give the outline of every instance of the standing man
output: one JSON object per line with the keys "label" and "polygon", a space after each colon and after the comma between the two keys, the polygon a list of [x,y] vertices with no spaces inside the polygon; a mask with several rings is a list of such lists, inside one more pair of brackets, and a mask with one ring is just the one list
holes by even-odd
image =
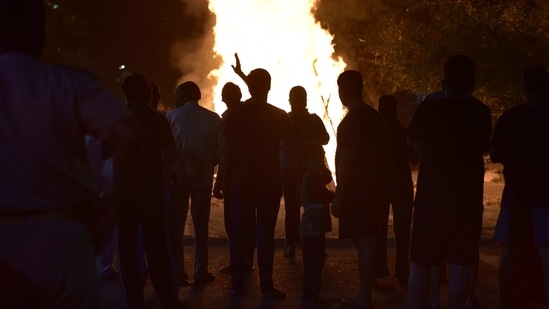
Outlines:
{"label": "standing man", "polygon": [[385,125],[381,116],[376,110],[365,103],[362,97],[363,89],[363,77],[359,71],[347,70],[338,77],[339,94],[342,104],[350,110],[338,127],[337,132],[336,166],[337,188],[332,207],[332,213],[339,218],[339,237],[352,239],[358,254],[358,263],[360,287],[357,295],[345,301],[349,307],[366,308],[373,308],[371,290],[375,260],[374,253],[375,238],[380,234],[380,212],[384,197],[384,177],[386,173],[386,164]]}
{"label": "standing man", "polygon": [[[111,233],[119,211],[123,211],[135,192],[133,183],[141,152],[141,137],[135,123],[121,104],[101,86],[91,73],[47,64],[40,59],[44,43],[44,7],[40,0],[0,0],[0,133],[0,271],[2,278],[0,285],[0,308],[99,308],[98,296],[99,282],[95,267],[94,250],[100,250]],[[112,194],[100,201],[94,187],[92,173],[87,158],[85,139],[87,133],[112,146],[115,171]]]}
{"label": "standing man", "polygon": [[504,167],[505,185],[495,236],[497,241],[503,243],[499,274],[499,290],[501,309],[513,308],[513,296],[519,288],[531,289],[534,284],[519,280],[518,272],[523,271],[521,261],[533,262],[532,255],[538,254],[541,260],[546,303],[549,304],[549,195],[547,191],[549,184],[547,177],[549,170],[549,97],[549,74],[544,67],[533,67],[525,70],[523,89],[526,103],[518,105],[504,112],[498,120],[493,134],[491,154],[492,161],[502,163]]}
{"label": "standing man", "polygon": [[145,153],[143,165],[135,168],[140,172],[137,179],[138,187],[134,201],[126,211],[122,213],[118,225],[118,248],[122,290],[129,308],[143,308],[143,286],[139,270],[138,257],[139,230],[141,226],[145,249],[151,280],[158,296],[164,308],[173,308],[180,303],[172,291],[176,290],[173,278],[168,240],[164,203],[163,166],[170,166],[172,170],[177,171],[177,155],[173,138],[168,121],[162,113],[151,108],[150,104],[152,95],[150,85],[144,76],[135,73],[126,77],[122,85],[122,90],[126,98],[127,107],[142,129],[145,137]]}
{"label": "standing man", "polygon": [[384,95],[379,98],[379,105],[378,109],[386,124],[388,141],[388,155],[387,194],[381,210],[381,224],[380,229],[381,233],[376,245],[377,265],[376,278],[381,278],[389,275],[387,257],[387,237],[389,213],[390,207],[392,207],[393,219],[393,226],[396,244],[395,276],[400,285],[407,286],[409,274],[409,256],[410,234],[412,218],[414,191],[409,159],[412,153],[407,143],[406,128],[401,125],[397,113],[397,99],[391,95]]}
{"label": "standing man", "polygon": [[461,309],[465,307],[469,289],[471,274],[476,260],[482,226],[484,167],[483,154],[488,152],[491,132],[491,113],[487,106],[471,95],[474,89],[476,65],[472,59],[464,55],[454,55],[446,59],[443,66],[446,97],[422,102],[416,110],[408,131],[409,144],[415,149],[419,149],[421,158],[414,209],[411,245],[411,265],[409,285],[410,309],[426,307],[429,285],[430,267],[439,265],[442,259],[446,257],[449,264],[450,276],[448,287],[448,309]]}
{"label": "standing man", "polygon": [[[229,241],[232,237],[231,216],[231,212],[234,207],[231,206],[231,194],[228,186],[230,175],[226,173],[225,161],[221,160],[218,169],[212,195],[218,199],[223,199],[224,221],[225,228]],[[222,127],[227,118],[232,112],[242,104],[242,94],[240,88],[235,84],[231,82],[227,82],[222,89],[222,100],[226,105],[227,109],[221,116]],[[245,256],[249,263],[249,267],[250,271],[253,270],[253,259],[255,246],[250,249],[249,254]],[[220,141],[220,148],[221,158],[223,158],[226,150],[226,143],[225,138],[222,134]],[[220,273],[230,274],[232,270],[231,264],[220,268]]]}
{"label": "standing man", "polygon": [[249,263],[241,257],[246,255],[254,245],[254,236],[256,234],[261,294],[262,298],[273,299],[285,298],[286,294],[273,288],[274,233],[280,204],[281,188],[279,165],[279,148],[281,139],[290,135],[290,122],[286,112],[266,102],[271,84],[271,75],[265,69],[254,69],[245,79],[252,97],[233,112],[224,123],[223,133],[227,140],[226,157],[226,172],[230,173],[229,184],[231,195],[231,208],[232,226],[231,247],[232,286],[231,295],[246,295],[245,279],[249,272]]}
{"label": "standing man", "polygon": [[280,172],[284,197],[285,213],[285,221],[286,247],[284,257],[291,258],[295,257],[295,245],[301,242],[299,230],[300,220],[300,201],[301,181],[305,173],[306,169],[302,162],[301,147],[306,144],[312,142],[316,142],[322,145],[326,145],[329,141],[329,135],[322,121],[318,115],[309,113],[307,109],[307,92],[302,86],[295,86],[290,90],[289,99],[291,110],[288,114],[291,121],[291,125],[292,133],[290,137],[283,140],[281,144],[280,159]]}
{"label": "standing man", "polygon": [[176,252],[178,281],[180,285],[188,285],[188,277],[184,269],[184,230],[190,201],[191,214],[193,221],[195,237],[194,285],[199,286],[215,280],[214,276],[208,272],[208,242],[209,224],[214,168],[219,163],[219,151],[220,117],[215,113],[199,105],[198,102],[201,98],[200,88],[193,81],[187,81],[178,86],[176,90],[176,109],[168,113],[167,117],[171,124],[172,131],[181,160],[186,172],[186,179],[182,188],[178,188],[174,195],[174,208],[175,224],[174,247]]}

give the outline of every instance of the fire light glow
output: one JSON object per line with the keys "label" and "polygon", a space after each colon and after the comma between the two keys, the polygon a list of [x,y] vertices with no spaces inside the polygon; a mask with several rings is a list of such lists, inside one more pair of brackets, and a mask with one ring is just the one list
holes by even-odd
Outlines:
{"label": "fire light glow", "polygon": [[333,38],[331,34],[322,28],[313,15],[318,0],[209,0],[209,9],[216,17],[214,52],[221,57],[223,63],[220,68],[210,73],[210,77],[218,81],[213,91],[216,112],[221,113],[226,109],[221,102],[221,87],[230,80],[241,87],[245,100],[249,97],[245,84],[234,72],[231,66],[235,64],[234,54],[238,53],[245,74],[256,68],[265,68],[271,75],[272,81],[268,102],[289,112],[290,108],[288,100],[290,89],[298,84],[307,90],[309,111],[318,115],[324,120],[325,125],[331,136],[330,142],[325,148],[328,162],[333,172],[335,148],[335,129],[345,114],[339,99],[337,85],[337,77],[347,67],[342,58],[334,58]]}

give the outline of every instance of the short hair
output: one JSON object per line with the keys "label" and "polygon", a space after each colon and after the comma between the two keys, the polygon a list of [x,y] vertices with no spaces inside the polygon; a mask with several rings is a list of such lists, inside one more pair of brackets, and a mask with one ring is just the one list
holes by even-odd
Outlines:
{"label": "short hair", "polygon": [[132,73],[125,78],[121,87],[122,90],[126,98],[129,102],[136,103],[143,103],[147,104],[150,103],[152,97],[151,88],[149,83],[145,77],[141,74],[137,73]]}
{"label": "short hair", "polygon": [[301,155],[303,159],[305,159],[313,157],[320,158],[324,156],[325,152],[323,147],[320,143],[316,142],[308,142],[301,147]]}
{"label": "short hair", "polygon": [[270,89],[271,83],[271,77],[269,73],[264,69],[259,68],[251,71],[246,78],[246,82],[248,86],[251,95],[253,96],[257,94],[263,94],[267,93]]}
{"label": "short hair", "polygon": [[199,101],[201,98],[201,93],[200,89],[197,84],[192,81],[188,81],[179,85],[176,90],[175,97],[175,102],[176,106],[180,107],[186,102],[192,100]]}
{"label": "short hair", "polygon": [[384,117],[396,115],[397,111],[397,107],[398,103],[394,95],[383,95],[379,98],[378,103],[378,109],[379,111]]}
{"label": "short hair", "polygon": [[476,66],[475,62],[469,57],[465,55],[457,54],[459,55],[453,55],[446,58],[443,64],[444,77],[444,81],[452,88],[458,91],[469,93],[473,91],[475,82]]}
{"label": "short hair", "polygon": [[363,89],[363,77],[361,73],[355,70],[347,70],[340,74],[338,78],[337,83],[339,87],[351,92],[362,93]]}
{"label": "short hair", "polygon": [[524,75],[524,87],[527,92],[549,98],[549,74],[545,68],[540,66],[535,66],[529,68],[525,70]]}
{"label": "short hair", "polygon": [[242,97],[242,95],[240,87],[235,84],[231,82],[227,82],[223,87],[221,92],[222,98],[228,98],[240,101]]}
{"label": "short hair", "polygon": [[291,89],[289,94],[290,104],[293,106],[297,104],[304,108],[306,107],[307,97],[307,93],[305,89],[301,86],[296,86]]}
{"label": "short hair", "polygon": [[45,12],[42,0],[0,0],[0,49],[4,49],[20,51],[40,55],[44,46],[45,34]]}

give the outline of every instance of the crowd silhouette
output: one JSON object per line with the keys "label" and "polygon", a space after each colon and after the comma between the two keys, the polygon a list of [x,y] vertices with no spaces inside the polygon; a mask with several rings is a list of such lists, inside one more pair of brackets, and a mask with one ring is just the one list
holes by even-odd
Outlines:
{"label": "crowd silhouette", "polygon": [[[341,308],[375,308],[371,289],[393,269],[397,283],[408,288],[408,302],[411,309],[440,308],[437,286],[440,266],[448,264],[448,309],[481,308],[474,294],[483,216],[484,156],[504,165],[505,187],[494,239],[503,247],[499,275],[500,308],[518,308],[526,303],[520,289],[531,284],[520,272],[526,260],[537,261],[543,295],[539,302],[549,303],[549,180],[549,73],[541,66],[526,69],[523,77],[525,102],[502,113],[492,132],[491,110],[472,94],[476,83],[476,63],[464,54],[450,55],[443,63],[442,91],[427,97],[417,108],[407,129],[397,118],[397,99],[391,95],[380,96],[377,111],[363,100],[363,75],[357,70],[342,71],[337,80],[341,102],[348,111],[337,128],[335,164],[336,186],[331,190],[332,176],[323,151],[330,138],[320,117],[307,111],[307,90],[299,85],[289,90],[290,113],[269,104],[271,74],[261,67],[244,74],[237,54],[233,70],[245,82],[251,97],[243,101],[241,89],[231,81],[223,86],[222,99],[228,110],[221,116],[199,105],[201,90],[193,80],[180,83],[175,92],[175,109],[166,114],[158,111],[160,88],[141,74],[131,73],[120,86],[126,100],[125,107],[106,91],[90,72],[47,64],[39,58],[44,44],[44,7],[40,0],[0,0],[0,274],[0,308],[99,308],[99,279],[115,276],[113,250],[115,246],[124,308],[144,308],[143,282],[148,273],[162,308],[183,308],[191,305],[178,300],[178,286],[203,286],[217,279],[209,270],[208,244],[211,197],[223,199],[225,228],[229,241],[230,262],[219,271],[231,275],[230,297],[247,296],[256,252],[261,299],[278,300],[288,297],[273,281],[276,225],[282,198],[285,206],[286,259],[296,257],[296,245],[301,243],[303,267],[302,308],[327,308],[331,305],[323,299],[321,282],[326,257],[325,234],[332,229],[332,216],[339,220],[339,238],[351,239],[356,249],[359,285],[356,293],[337,305]],[[189,208],[192,218],[195,238],[192,277],[185,271],[184,234]],[[387,237],[389,210],[392,206],[397,259],[393,268],[387,264]],[[419,164],[416,196],[409,164]]]}

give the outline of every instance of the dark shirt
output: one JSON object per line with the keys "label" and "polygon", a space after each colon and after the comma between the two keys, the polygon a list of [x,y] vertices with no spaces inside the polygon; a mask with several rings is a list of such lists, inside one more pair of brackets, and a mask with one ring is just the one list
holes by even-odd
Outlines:
{"label": "dark shirt", "polygon": [[226,138],[226,173],[230,174],[230,184],[237,184],[240,188],[245,189],[271,188],[280,191],[279,156],[280,139],[290,135],[290,120],[284,111],[270,104],[253,102],[253,98],[235,108],[232,113],[228,115],[223,123],[222,133]]}
{"label": "dark shirt", "polygon": [[387,133],[388,139],[388,164],[389,172],[393,180],[394,179],[411,178],[411,174],[409,162],[411,151],[407,142],[407,129],[400,124],[396,118],[392,120],[386,120]]}
{"label": "dark shirt", "polygon": [[312,171],[310,170],[304,175],[301,186],[301,200],[304,210],[300,224],[300,233],[305,236],[319,236],[331,231],[332,227],[329,206],[334,197],[334,193],[328,190],[327,186],[332,180],[331,172],[327,168],[322,171]]}
{"label": "dark shirt", "polygon": [[143,165],[142,168],[143,182],[157,185],[162,183],[163,159],[164,150],[170,148],[174,148],[175,144],[169,122],[164,114],[145,105],[130,105],[126,106],[143,130],[145,144]]}
{"label": "dark shirt", "polygon": [[330,137],[322,121],[318,115],[311,114],[306,110],[300,113],[292,112],[288,113],[291,123],[292,133],[290,137],[283,140],[280,154],[281,158],[280,165],[281,169],[286,168],[292,168],[296,170],[300,169],[298,174],[301,175],[305,172],[304,169],[301,165],[301,159],[300,150],[303,145],[310,142],[317,142],[325,146],[329,141]]}
{"label": "dark shirt", "polygon": [[[513,192],[513,197],[532,205],[540,205],[544,204],[549,208],[549,179],[547,175],[549,175],[549,105],[538,105],[522,104],[505,111],[497,121],[492,140],[492,148],[491,157],[494,162],[501,162],[504,166],[504,173],[506,184],[506,191]],[[512,201],[506,201],[505,205],[511,205]]]}
{"label": "dark shirt", "polygon": [[473,96],[461,99],[444,98],[422,102],[415,112],[408,131],[408,135],[411,143],[420,145],[421,160],[419,170],[415,208],[426,207],[460,209],[482,209],[483,201],[484,165],[483,154],[488,151],[491,132],[491,113],[488,107]]}

